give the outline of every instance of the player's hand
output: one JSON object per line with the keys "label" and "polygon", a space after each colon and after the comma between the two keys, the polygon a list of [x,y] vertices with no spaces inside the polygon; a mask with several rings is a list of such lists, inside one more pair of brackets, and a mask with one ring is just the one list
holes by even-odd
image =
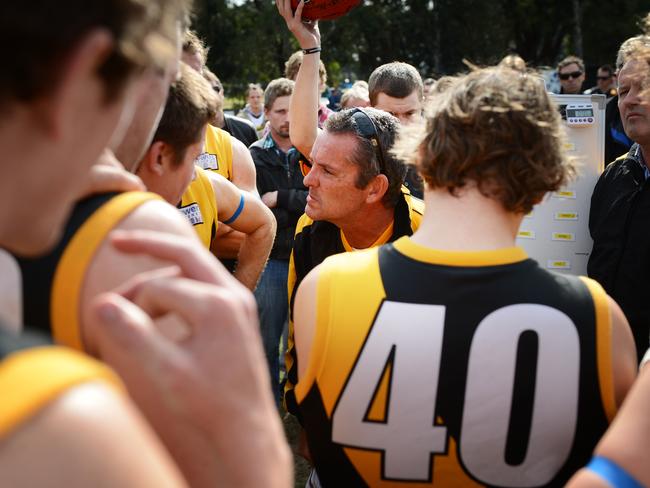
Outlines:
{"label": "player's hand", "polygon": [[[94,305],[96,319],[92,325],[101,358],[114,368],[123,379],[132,397],[154,427],[192,486],[289,486],[291,482],[291,459],[269,385],[268,372],[259,333],[255,301],[250,292],[236,281],[211,254],[193,240],[145,231],[115,234],[113,244],[121,251],[148,255],[171,262],[172,268],[142,274],[112,293],[103,294],[96,299]],[[160,333],[156,326],[157,319],[171,314],[178,316],[188,329],[188,333],[181,341],[172,341]]]}
{"label": "player's hand", "polygon": [[302,49],[306,49],[316,47],[321,45],[321,37],[318,25],[318,21],[302,21],[302,12],[305,4],[304,0],[301,0],[296,9],[295,15],[291,6],[291,0],[276,0],[276,5],[280,14],[284,19],[289,29],[294,35]]}
{"label": "player's hand", "polygon": [[145,191],[146,187],[139,177],[127,171],[110,150],[105,149],[96,162],[91,168],[88,174],[85,184],[80,193],[79,198],[81,199],[94,194],[110,192],[137,191]]}

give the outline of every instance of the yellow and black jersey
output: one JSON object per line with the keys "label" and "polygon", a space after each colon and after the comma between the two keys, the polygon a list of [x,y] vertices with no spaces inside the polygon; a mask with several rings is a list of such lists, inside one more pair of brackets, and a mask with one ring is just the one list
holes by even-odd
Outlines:
{"label": "yellow and black jersey", "polygon": [[233,155],[231,135],[227,132],[221,129],[208,124],[206,128],[204,151],[196,160],[196,164],[203,169],[217,172],[227,179],[232,181],[233,172],[232,168],[233,160]]}
{"label": "yellow and black jersey", "polygon": [[195,169],[195,177],[183,195],[179,208],[193,226],[204,246],[209,249],[212,241],[215,237],[218,224],[218,211],[214,189],[205,171],[197,166]]}
{"label": "yellow and black jersey", "polygon": [[108,193],[92,196],[81,201],[76,205],[66,225],[62,239],[49,254],[36,258],[25,258],[16,256],[22,275],[23,318],[24,322],[46,334],[53,337],[56,343],[68,346],[80,350],[84,349],[81,333],[79,300],[87,269],[100,245],[111,231],[128,215],[145,202],[161,198],[157,195],[146,192],[127,192],[123,193]]}
{"label": "yellow and black jersey", "polygon": [[611,349],[611,322],[607,296],[599,285],[590,279],[554,274],[541,268],[519,248],[474,252],[433,251],[404,238],[379,248],[331,257],[320,268],[317,290],[316,326],[309,363],[295,390],[313,461],[323,486],[422,487],[439,486],[560,487],[587,461],[615,413]]}
{"label": "yellow and black jersey", "polygon": [[2,398],[0,405],[0,440],[5,438],[36,415],[45,407],[70,388],[88,382],[95,382],[99,381],[122,390],[120,381],[108,367],[77,352],[65,348],[41,345],[42,341],[15,337],[11,334],[0,330],[0,394]]}
{"label": "yellow and black jersey", "polygon": [[[288,279],[288,290],[290,317],[289,322],[288,345],[285,355],[287,374],[284,397],[286,407],[289,412],[298,415],[295,405],[295,399],[293,388],[297,380],[297,360],[293,340],[293,325],[292,321],[293,301],[296,290],[306,275],[329,256],[354,250],[348,243],[341,229],[329,222],[323,221],[314,222],[304,213],[297,223],[295,238],[289,264]],[[371,247],[375,247],[395,240],[401,237],[412,235],[418,228],[421,222],[424,211],[424,201],[412,196],[406,187],[402,187],[402,197],[396,205],[393,222]]]}

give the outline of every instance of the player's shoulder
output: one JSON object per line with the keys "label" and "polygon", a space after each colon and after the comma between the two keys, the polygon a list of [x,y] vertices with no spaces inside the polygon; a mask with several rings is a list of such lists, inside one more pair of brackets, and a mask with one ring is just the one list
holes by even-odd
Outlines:
{"label": "player's shoulder", "polygon": [[115,228],[121,230],[148,230],[159,231],[163,230],[165,233],[189,236],[194,236],[193,231],[189,224],[179,210],[161,199],[156,198],[145,200],[131,211],[125,218],[119,221]]}
{"label": "player's shoulder", "polygon": [[378,258],[380,247],[372,247],[372,248],[341,253],[332,255],[326,258],[320,266],[321,272],[334,273],[338,275],[355,275],[364,272],[370,267],[378,266]]}

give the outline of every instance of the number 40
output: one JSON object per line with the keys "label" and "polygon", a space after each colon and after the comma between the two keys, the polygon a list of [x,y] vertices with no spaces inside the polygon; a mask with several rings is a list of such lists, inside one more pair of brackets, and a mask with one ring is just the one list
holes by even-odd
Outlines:
{"label": "number 40", "polygon": [[[524,487],[544,485],[553,478],[570,454],[577,422],[580,352],[578,332],[572,320],[564,313],[548,306],[533,304],[518,304],[501,308],[487,315],[478,326],[471,343],[459,446],[459,454],[465,468],[477,479],[491,485]],[[433,455],[445,453],[447,448],[447,427],[434,423],[445,319],[445,306],[386,301],[383,305],[333,413],[332,436],[334,442],[354,448],[383,451],[383,479],[410,481],[430,481]],[[513,393],[516,361],[519,339],[525,330],[537,333],[538,350],[532,423],[525,458],[520,465],[506,464],[505,453]],[[385,424],[364,420],[393,348],[394,356]]]}

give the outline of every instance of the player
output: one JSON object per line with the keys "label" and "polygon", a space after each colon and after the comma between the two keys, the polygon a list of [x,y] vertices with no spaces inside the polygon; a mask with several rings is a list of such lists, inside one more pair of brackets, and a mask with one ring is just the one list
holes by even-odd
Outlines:
{"label": "player", "polygon": [[380,248],[332,256],[307,276],[297,293],[294,318],[299,371],[296,396],[315,466],[323,486],[562,486],[589,458],[591,451],[615,414],[636,374],[635,349],[627,321],[614,301],[591,279],[549,273],[514,245],[521,220],[546,193],[560,188],[572,171],[563,154],[560,117],[538,79],[506,68],[491,68],[470,73],[434,98],[426,129],[408,131],[396,148],[403,158],[414,159],[426,182],[424,219],[415,234]]}

